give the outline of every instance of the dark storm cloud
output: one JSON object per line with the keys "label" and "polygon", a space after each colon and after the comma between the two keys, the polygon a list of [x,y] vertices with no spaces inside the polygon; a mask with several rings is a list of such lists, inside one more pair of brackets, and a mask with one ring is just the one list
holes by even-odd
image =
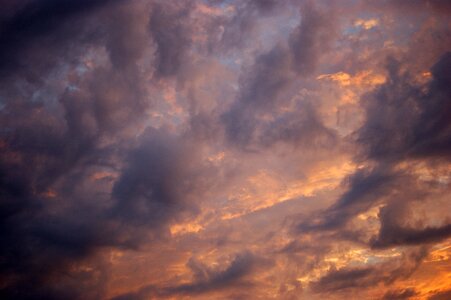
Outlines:
{"label": "dark storm cloud", "polygon": [[[93,9],[98,8],[111,2],[118,2],[118,0],[96,0],[92,1],[88,0],[75,1],[65,0],[61,1],[53,0],[45,0],[41,1],[27,1],[18,7],[4,18],[0,20],[1,27],[0,34],[0,73],[2,77],[7,75],[8,70],[20,67],[24,67],[23,56],[28,48],[39,40],[46,38],[50,35],[57,32],[61,27],[65,27],[72,35],[77,34],[79,30],[79,26],[75,26],[77,18],[91,12]],[[51,45],[58,47],[58,41],[67,37],[57,35],[49,38]],[[67,26],[69,21],[73,21],[72,26]],[[1,7],[7,4],[2,1]]]}
{"label": "dark storm cloud", "polygon": [[451,150],[451,74],[450,70],[451,66],[451,52],[446,52],[432,68],[431,71],[433,78],[429,86],[429,92],[419,102],[421,113],[414,128],[415,131],[413,143],[413,151],[414,155],[423,156],[440,156],[449,158]]}
{"label": "dark storm cloud", "polygon": [[[47,298],[45,299],[77,298],[77,291],[69,285],[78,285],[77,289],[82,287],[86,282],[75,271],[72,277],[59,278],[58,274],[70,266],[71,262],[84,258],[91,254],[94,248],[114,243],[115,238],[105,225],[97,222],[98,216],[94,206],[89,214],[81,204],[66,202],[67,209],[58,206],[60,199],[70,200],[71,195],[61,195],[56,197],[53,204],[45,195],[53,182],[74,168],[81,155],[80,150],[71,148],[68,141],[63,138],[54,141],[62,145],[58,151],[49,141],[52,137],[47,128],[40,128],[41,139],[28,141],[28,149],[34,149],[33,154],[11,149],[1,152],[1,195],[2,219],[0,228],[2,246],[1,255],[1,276],[6,283],[0,291],[0,295],[5,299],[19,298],[24,299]],[[59,285],[53,285],[54,280],[59,281]],[[17,158],[11,162],[11,155]],[[59,210],[63,215],[54,213]],[[45,149],[39,151],[39,146]]]}
{"label": "dark storm cloud", "polygon": [[297,147],[304,148],[312,147],[317,149],[322,148],[334,147],[338,143],[336,132],[326,127],[318,115],[314,106],[306,102],[301,104],[295,112],[287,113],[283,114],[262,128],[265,133],[260,139],[261,145],[269,146],[279,141],[288,143]]}
{"label": "dark storm cloud", "polygon": [[[367,121],[360,131],[358,140],[367,148],[368,157],[377,161],[387,161],[393,164],[409,159],[420,159],[425,160],[438,159],[449,160],[451,151],[451,79],[449,71],[451,67],[451,53],[444,54],[431,69],[432,78],[425,92],[410,82],[409,74],[401,74],[399,62],[393,60],[389,61],[389,80],[366,99]],[[372,240],[372,247],[386,247],[405,244],[417,244],[435,242],[451,236],[451,225],[447,224],[437,227],[411,228],[401,225],[399,221],[404,208],[393,202],[380,211],[381,228],[378,237]],[[427,190],[419,189],[416,194],[428,194]],[[412,196],[407,195],[405,201],[409,201]],[[414,187],[414,183],[409,186]]]}
{"label": "dark storm cloud", "polygon": [[366,122],[359,132],[358,141],[366,147],[369,158],[379,160],[394,160],[398,161],[407,158],[431,158],[435,157],[448,158],[451,151],[451,91],[450,87],[451,77],[449,70],[451,66],[451,52],[444,54],[431,69],[432,79],[428,85],[426,92],[422,92],[420,88],[410,82],[409,74],[401,73],[399,61],[391,59],[388,64],[389,76],[388,82],[369,95],[365,102],[367,115]]}
{"label": "dark storm cloud", "polygon": [[378,236],[373,238],[370,243],[373,248],[386,248],[401,245],[414,245],[438,242],[451,236],[451,224],[446,224],[441,226],[435,227],[430,226],[417,228],[400,224],[403,219],[401,216],[402,208],[400,209],[399,205],[391,204],[380,209],[379,218],[381,223],[381,227]]}
{"label": "dark storm cloud", "polygon": [[[141,145],[130,153],[127,162],[127,166],[113,188],[113,195],[117,202],[114,207],[113,214],[127,224],[150,227],[160,227],[177,211],[181,211],[184,199],[188,197],[190,192],[194,189],[193,183],[196,174],[189,173],[188,166],[193,163],[193,154],[195,149],[186,145],[180,140],[166,132],[149,129],[143,135]],[[191,204],[190,210],[195,210],[193,202]]]}
{"label": "dark storm cloud", "polygon": [[[90,154],[82,154],[72,159],[60,155],[72,149],[55,151],[55,149],[45,148],[49,155],[35,147],[32,155],[27,155],[23,162],[8,162],[9,153],[2,153],[1,175],[2,213],[1,234],[2,238],[1,263],[1,275],[7,283],[0,292],[3,298],[34,299],[39,296],[48,299],[92,299],[101,297],[101,281],[89,291],[85,285],[94,284],[93,273],[73,269],[73,263],[86,261],[99,250],[106,247],[129,248],[136,249],[140,244],[148,242],[149,236],[157,237],[168,230],[164,227],[174,215],[188,211],[183,203],[195,187],[190,184],[195,176],[185,172],[187,152],[193,151],[165,133],[154,132],[144,134],[142,145],[128,154],[129,163],[113,187],[113,197],[118,200],[108,209],[110,201],[104,196],[81,192],[67,186],[80,186],[87,175],[82,162],[96,153],[91,147]],[[50,188],[58,194],[49,199],[46,194]],[[40,141],[28,140],[27,150]],[[63,183],[61,188],[53,184],[56,178]],[[60,144],[69,144],[71,140],[61,139]],[[71,176],[78,168],[82,174]],[[42,134],[48,139],[52,137],[47,132]],[[95,272],[102,272],[102,267],[96,267]],[[15,149],[15,155],[25,155]],[[47,139],[46,147],[52,147]],[[178,185],[179,189],[174,189],[174,184]],[[95,167],[95,163],[90,163],[91,167]],[[59,276],[60,272],[68,275]],[[192,204],[188,210],[193,210]]]}
{"label": "dark storm cloud", "polygon": [[[173,15],[160,14],[158,21],[149,28],[149,14],[139,6],[126,5],[120,1],[26,1],[2,15],[0,60],[2,93],[0,144],[0,193],[1,223],[0,276],[3,282],[0,292],[1,299],[98,299],[103,297],[106,272],[101,260],[91,261],[100,250],[113,247],[121,249],[137,248],[151,232],[168,231],[165,227],[171,216],[183,211],[182,194],[194,191],[195,187],[186,185],[186,173],[181,165],[188,156],[180,150],[195,151],[169,134],[147,131],[137,145],[116,143],[127,136],[125,125],[139,121],[150,102],[144,98],[143,86],[146,76],[138,62],[151,43],[152,34],[156,35],[158,47],[165,52],[179,45],[174,39],[165,40],[163,29],[157,27],[172,22]],[[80,67],[81,57],[89,47],[105,47],[107,63],[92,68]],[[97,171],[106,169],[113,173],[122,171],[118,160],[125,158],[125,167],[114,187],[112,200],[107,182],[103,185],[91,178]],[[62,71],[73,68],[63,83],[52,90],[47,86],[56,72]],[[175,70],[166,66],[174,57],[157,56],[156,68],[174,74]],[[181,189],[174,191],[170,186],[178,179]],[[85,263],[93,267],[90,271],[77,266]],[[139,227],[151,228],[145,236]]]}
{"label": "dark storm cloud", "polygon": [[[230,171],[222,166],[223,160],[240,162],[242,151],[231,153],[221,138],[224,131],[229,143],[247,150],[266,149],[278,144],[306,149],[332,149],[339,144],[339,134],[324,125],[319,108],[323,100],[298,94],[301,89],[316,88],[314,77],[323,54],[333,46],[337,25],[334,12],[311,1],[301,6],[299,26],[269,51],[258,54],[250,66],[244,66],[235,102],[221,115],[223,107],[210,114],[202,112],[185,120],[185,110],[179,115],[170,115],[156,109],[169,104],[161,100],[162,88],[176,86],[177,100],[183,101],[187,93],[180,79],[198,81],[192,66],[200,60],[210,60],[226,70],[223,54],[249,55],[247,46],[256,40],[261,19],[274,16],[293,3],[270,0],[246,1],[210,1],[220,5],[206,8],[204,1],[38,0],[0,1],[0,245],[0,299],[101,299],[119,290],[107,290],[112,282],[108,277],[115,262],[107,255],[128,250],[127,254],[147,246],[170,246],[186,248],[177,232],[167,239],[174,225],[193,220],[205,198],[218,202],[227,201],[236,181],[224,182]],[[311,285],[316,292],[332,292],[384,283],[388,285],[411,274],[425,255],[424,251],[410,252],[412,246],[439,242],[451,235],[450,223],[409,226],[407,210],[412,202],[432,198],[425,185],[417,185],[412,170],[398,171],[396,165],[411,159],[449,161],[451,149],[451,78],[451,53],[446,53],[432,68],[432,78],[426,86],[419,86],[403,69],[404,61],[389,60],[387,82],[365,97],[366,121],[357,134],[357,143],[364,148],[358,162],[371,162],[372,166],[361,169],[347,179],[347,191],[328,209],[296,226],[307,237],[287,245],[278,255],[304,255],[314,257],[297,265],[310,272],[331,249],[330,241],[364,240],[346,226],[354,217],[379,204],[386,205],[379,211],[380,231],[367,244],[374,249],[410,245],[401,259],[367,266],[333,269]],[[193,276],[192,281],[180,283],[181,274],[160,286],[150,285],[114,299],[140,299],[172,297],[196,297],[211,293],[227,293],[232,298],[253,298],[240,290],[253,289],[258,272],[272,268],[271,263],[252,253],[239,250],[237,255],[212,266],[192,258],[187,265]],[[248,170],[232,167],[234,173],[245,172],[244,178],[263,165],[267,157],[256,156],[257,163]],[[385,294],[394,299],[408,296],[411,290],[397,290]],[[428,0],[426,8],[447,10],[448,5]],[[207,218],[220,217],[216,204]],[[230,246],[229,241],[221,237],[216,245]],[[204,254],[199,245],[193,245],[192,253]],[[158,129],[150,126],[161,120],[164,125]],[[219,185],[224,185],[218,195],[211,192]],[[205,43],[208,47],[208,57],[203,57]],[[215,159],[218,148],[221,152],[222,158]],[[318,242],[305,246],[318,236]],[[203,227],[197,240],[202,241]],[[412,191],[403,193],[407,185]]]}
{"label": "dark storm cloud", "polygon": [[[81,181],[70,176],[71,172],[80,167],[82,161],[93,155],[93,148],[82,141],[84,139],[74,135],[68,136],[69,132],[58,132],[58,124],[39,124],[44,119],[30,120],[26,128],[15,128],[3,141],[0,166],[1,174],[0,190],[2,219],[0,228],[2,246],[1,255],[1,276],[6,284],[1,288],[0,295],[5,299],[19,298],[24,299],[47,298],[45,299],[79,298],[78,292],[84,289],[85,279],[92,284],[94,279],[75,271],[70,271],[72,262],[83,260],[93,254],[95,250],[105,246],[129,247],[128,243],[110,220],[105,219],[105,215],[97,205],[101,205],[102,201],[99,197],[89,194],[80,195],[81,199],[71,190],[59,189],[55,184],[56,180],[66,182],[70,185],[80,185]],[[46,196],[50,189],[55,189],[55,196]],[[64,276],[58,276],[61,272],[69,274]],[[84,295],[90,299],[88,290]],[[91,202],[96,197],[97,204]],[[100,284],[97,292],[101,291]]]}

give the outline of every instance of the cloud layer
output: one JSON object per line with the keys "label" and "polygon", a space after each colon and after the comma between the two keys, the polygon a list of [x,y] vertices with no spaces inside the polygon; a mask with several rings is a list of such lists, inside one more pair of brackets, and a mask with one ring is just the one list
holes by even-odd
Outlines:
{"label": "cloud layer", "polygon": [[366,1],[274,1],[270,0],[220,1],[98,0],[92,1],[0,0],[0,242],[0,299],[344,299],[446,299],[450,295],[451,237],[451,36],[449,17],[451,7],[443,1],[381,1],[371,4]]}

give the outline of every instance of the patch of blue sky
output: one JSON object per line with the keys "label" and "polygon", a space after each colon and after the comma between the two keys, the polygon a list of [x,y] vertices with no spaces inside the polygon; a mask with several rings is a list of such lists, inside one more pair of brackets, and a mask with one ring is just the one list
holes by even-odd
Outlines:
{"label": "patch of blue sky", "polygon": [[226,55],[228,56],[223,56],[219,58],[219,62],[223,65],[235,71],[239,70],[241,68],[242,62],[241,57],[238,55]]}
{"label": "patch of blue sky", "polygon": [[88,69],[85,64],[79,64],[75,69],[78,74],[81,75],[82,75],[88,71]]}
{"label": "patch of blue sky", "polygon": [[300,21],[300,16],[298,10],[288,10],[281,14],[276,15],[259,20],[260,34],[259,39],[264,49],[268,50],[273,47],[282,40],[287,40],[294,29],[299,25]]}

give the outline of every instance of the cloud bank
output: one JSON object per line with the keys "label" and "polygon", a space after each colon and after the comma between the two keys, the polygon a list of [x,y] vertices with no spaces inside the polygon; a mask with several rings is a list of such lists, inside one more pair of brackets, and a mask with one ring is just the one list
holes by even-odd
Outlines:
{"label": "cloud bank", "polygon": [[447,299],[450,293],[451,241],[451,58],[450,6],[444,1],[318,1],[288,0],[205,1],[113,0],[78,1],[62,0],[0,0],[0,242],[0,299],[355,299]]}

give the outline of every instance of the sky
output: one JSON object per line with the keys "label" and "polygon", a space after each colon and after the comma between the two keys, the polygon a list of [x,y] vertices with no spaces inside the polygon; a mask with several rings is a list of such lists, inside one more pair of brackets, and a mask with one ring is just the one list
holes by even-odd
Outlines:
{"label": "sky", "polygon": [[414,299],[451,300],[451,4],[448,0],[182,0],[0,0],[0,269],[0,299],[50,300],[239,299]]}

